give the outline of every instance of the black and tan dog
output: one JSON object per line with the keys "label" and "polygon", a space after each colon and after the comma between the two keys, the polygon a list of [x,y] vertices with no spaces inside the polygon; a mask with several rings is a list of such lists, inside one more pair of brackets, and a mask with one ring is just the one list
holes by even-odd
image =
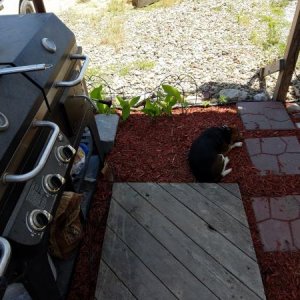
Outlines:
{"label": "black and tan dog", "polygon": [[237,128],[235,127],[221,126],[223,127],[213,127],[206,130],[193,142],[188,155],[189,164],[193,174],[198,181],[203,182],[217,182],[232,171],[232,169],[226,169],[230,159],[224,155],[232,149],[236,147],[242,147],[242,139]]}

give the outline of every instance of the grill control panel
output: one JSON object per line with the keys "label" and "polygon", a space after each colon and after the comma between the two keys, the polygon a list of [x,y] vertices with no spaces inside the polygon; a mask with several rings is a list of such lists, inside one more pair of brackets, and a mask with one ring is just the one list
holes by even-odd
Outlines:
{"label": "grill control panel", "polygon": [[39,209],[36,209],[32,211],[29,216],[29,224],[32,229],[36,231],[43,231],[46,227],[51,221],[53,217],[52,216],[48,211]]}
{"label": "grill control panel", "polygon": [[42,171],[35,177],[26,183],[21,195],[3,233],[4,236],[20,244],[30,246],[38,244],[42,238],[47,226],[52,221],[59,196],[65,182],[66,173],[70,162],[75,154],[75,149],[70,145],[68,140],[61,132],[56,141],[47,161]]}
{"label": "grill control panel", "polygon": [[44,177],[43,184],[46,191],[50,193],[57,193],[61,189],[65,182],[65,181],[64,177],[59,174],[49,174]]}
{"label": "grill control panel", "polygon": [[71,145],[67,145],[63,146],[59,146],[56,151],[57,157],[61,162],[66,163],[70,162],[70,161],[74,155],[75,155],[76,151]]}

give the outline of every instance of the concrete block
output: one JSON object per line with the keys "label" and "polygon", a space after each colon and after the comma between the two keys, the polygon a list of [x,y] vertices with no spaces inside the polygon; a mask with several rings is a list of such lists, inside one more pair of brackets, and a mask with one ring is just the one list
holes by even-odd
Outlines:
{"label": "concrete block", "polygon": [[132,0],[133,7],[134,6],[138,8],[141,8],[154,3],[160,0]]}
{"label": "concrete block", "polygon": [[119,120],[119,116],[116,114],[99,114],[95,116],[95,119],[97,127],[99,133],[101,150],[102,154],[105,155],[109,153],[112,149],[115,141],[118,124]]}

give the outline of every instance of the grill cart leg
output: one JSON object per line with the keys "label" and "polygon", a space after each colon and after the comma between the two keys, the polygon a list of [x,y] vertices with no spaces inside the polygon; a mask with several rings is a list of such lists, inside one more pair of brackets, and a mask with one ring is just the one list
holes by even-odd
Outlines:
{"label": "grill cart leg", "polygon": [[42,254],[35,257],[30,260],[26,261],[26,264],[24,278],[24,287],[28,290],[30,294],[33,299],[42,300],[61,300],[63,296],[61,296],[56,282],[53,273],[49,264],[47,253]]}

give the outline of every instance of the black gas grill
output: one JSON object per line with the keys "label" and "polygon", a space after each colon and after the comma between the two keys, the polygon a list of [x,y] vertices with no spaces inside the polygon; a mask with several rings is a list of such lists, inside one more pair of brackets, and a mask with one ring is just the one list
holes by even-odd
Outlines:
{"label": "black gas grill", "polygon": [[[59,299],[61,295],[57,289],[47,258],[48,228],[54,215],[64,188],[72,186],[70,171],[76,151],[84,133],[88,130],[97,153],[100,153],[99,138],[93,114],[93,106],[88,98],[83,78],[89,59],[81,53],[81,48],[76,45],[74,34],[53,14],[36,14],[32,15],[0,16],[0,235],[8,240],[12,247],[12,258],[13,264],[20,274],[23,282],[35,299]],[[45,269],[39,271],[40,265]]]}

